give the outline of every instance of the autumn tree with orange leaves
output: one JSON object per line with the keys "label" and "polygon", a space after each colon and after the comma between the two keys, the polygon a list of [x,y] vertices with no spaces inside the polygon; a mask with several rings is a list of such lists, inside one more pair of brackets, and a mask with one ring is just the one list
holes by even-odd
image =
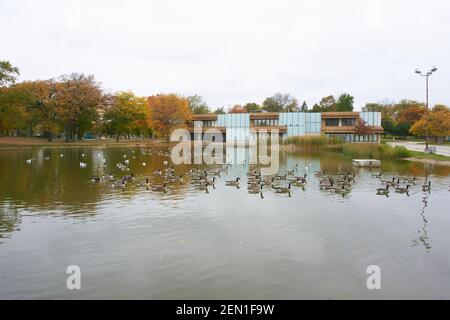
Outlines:
{"label": "autumn tree with orange leaves", "polygon": [[189,107],[189,103],[188,99],[179,96],[175,94],[160,94],[148,97],[148,104],[150,120],[153,127],[158,135],[159,136],[167,137],[174,129],[186,126],[187,121],[191,119],[192,115],[192,111]]}
{"label": "autumn tree with orange leaves", "polygon": [[241,106],[242,105],[235,105],[229,109],[228,112],[229,113],[233,114],[234,113],[246,113],[248,112],[246,108]]}
{"label": "autumn tree with orange leaves", "polygon": [[411,127],[410,131],[413,135],[418,136],[425,136],[429,134],[430,136],[435,138],[436,141],[442,141],[445,137],[450,136],[450,110],[447,106],[438,105],[433,108],[433,110],[429,112],[428,131],[427,128],[427,119],[425,115]]}

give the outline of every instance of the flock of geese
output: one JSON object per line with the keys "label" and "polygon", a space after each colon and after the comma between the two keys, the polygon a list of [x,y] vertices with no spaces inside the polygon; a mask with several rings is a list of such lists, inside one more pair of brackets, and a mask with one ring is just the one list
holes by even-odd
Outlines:
{"label": "flock of geese", "polygon": [[[174,166],[170,167],[167,160],[162,161],[162,167],[153,171],[149,177],[141,178],[136,177],[131,171],[128,156],[124,153],[123,161],[116,163],[117,170],[128,174],[119,174],[117,179],[111,171],[108,175],[93,176],[90,181],[94,183],[108,182],[112,188],[120,188],[124,190],[131,184],[151,190],[159,192],[167,193],[174,184],[183,184],[189,182],[195,190],[206,193],[215,188],[221,177],[229,173],[230,164],[217,165],[206,168],[193,168],[181,174],[176,174]],[[292,170],[285,170],[283,174],[269,175],[262,175],[259,167],[250,165],[246,181],[248,194],[260,195],[263,200],[265,192],[284,194],[290,197],[293,189],[299,189],[305,192],[308,181],[308,174],[312,165],[301,167],[297,163]],[[325,170],[313,172],[318,181],[319,189],[323,192],[338,194],[344,197],[351,192],[352,187],[356,182],[356,173],[349,172],[331,175]],[[420,183],[416,177],[409,177],[405,178],[395,177],[385,180],[382,172],[372,175],[372,179],[380,179],[381,185],[376,191],[376,195],[382,195],[388,197],[393,192],[409,195],[410,189]],[[231,180],[225,180],[225,186],[242,189],[242,181],[239,176]],[[148,155],[156,155],[164,157],[171,156],[168,152],[156,150],[148,150],[141,153]],[[431,192],[431,181],[426,180],[421,187],[423,192]],[[98,153],[99,163],[99,168],[106,169],[106,160]],[[88,168],[87,162],[80,161],[80,169]],[[34,159],[30,159],[25,162],[30,165]],[[131,158],[136,159],[133,149]],[[146,167],[146,163],[142,161],[141,166]],[[85,158],[85,154],[81,154],[82,158]],[[44,159],[49,161],[49,156]],[[60,154],[61,159],[65,155]]]}
{"label": "flock of geese", "polygon": [[[417,185],[418,181],[416,177],[409,178],[405,178],[393,177],[387,180],[383,179],[383,175],[381,172],[378,174],[372,175],[372,178],[376,178],[380,180],[381,184],[381,187],[377,189],[377,195],[383,195],[388,197],[392,189],[394,192],[409,195],[410,188]],[[423,192],[431,192],[431,181],[426,180],[421,187]]]}

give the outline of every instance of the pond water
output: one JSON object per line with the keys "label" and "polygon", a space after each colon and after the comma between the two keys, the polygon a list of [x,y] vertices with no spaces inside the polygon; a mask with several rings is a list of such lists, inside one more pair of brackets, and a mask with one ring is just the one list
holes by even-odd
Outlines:
{"label": "pond water", "polygon": [[[169,182],[166,192],[153,188],[165,181],[153,171],[171,167],[169,150],[165,148],[86,147],[82,148],[32,148],[0,150],[0,299],[28,298],[32,299],[63,298],[73,299],[120,298],[182,299],[186,298],[259,299],[293,299],[312,298],[331,299],[364,298],[450,298],[450,168],[404,161],[382,162],[383,179],[418,177],[407,195],[391,191],[389,197],[376,195],[376,189],[382,187],[380,179],[372,177],[379,169],[357,169],[352,167],[351,160],[335,155],[308,155],[283,152],[280,159],[280,174],[292,169],[297,177],[307,173],[307,182],[305,188],[293,187],[290,195],[263,188],[263,195],[247,193],[247,173],[252,170],[245,163],[232,165],[223,169],[208,193],[195,187],[186,173],[196,166],[182,165],[174,167],[175,176],[183,175],[183,181]],[[355,171],[355,181],[346,195],[319,189],[320,178],[313,173],[324,169],[330,175]],[[81,268],[81,290],[66,289],[67,268],[71,264]],[[367,268],[372,264],[381,268],[381,290],[367,290]],[[122,189],[119,185],[115,187],[109,177],[111,171],[113,179],[133,173],[135,177]],[[241,177],[240,188],[225,185],[225,181]],[[130,171],[123,171],[115,165],[128,159]],[[422,185],[428,180],[432,182],[431,192],[422,191]],[[210,167],[201,167],[210,173],[217,169]],[[90,181],[93,176],[102,178],[100,182]],[[150,178],[150,188],[145,185],[146,177]],[[87,163],[87,168],[80,168],[80,162]]]}

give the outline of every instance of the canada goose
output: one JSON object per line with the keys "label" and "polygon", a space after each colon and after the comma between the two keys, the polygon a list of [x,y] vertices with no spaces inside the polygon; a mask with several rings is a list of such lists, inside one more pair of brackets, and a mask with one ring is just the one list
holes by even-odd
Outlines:
{"label": "canada goose", "polygon": [[288,187],[274,187],[275,192],[278,193],[290,193],[291,189],[291,183],[289,183]]}
{"label": "canada goose", "polygon": [[325,169],[321,171],[315,171],[314,174],[315,176],[320,177],[324,176],[326,172],[326,169]]}
{"label": "canada goose", "polygon": [[91,180],[91,182],[97,182],[97,183],[101,181],[101,178],[99,177],[92,177]]}
{"label": "canada goose", "polygon": [[407,185],[406,188],[398,187],[395,188],[395,192],[400,193],[408,193],[409,191],[409,189],[410,185]]}
{"label": "canada goose", "polygon": [[379,174],[375,174],[375,176],[373,173],[372,178],[381,178],[382,177],[382,173],[380,172]]}
{"label": "canada goose", "polygon": [[252,186],[248,188],[248,193],[251,194],[255,194],[262,193],[263,187],[263,185],[259,185],[261,186]]}
{"label": "canada goose", "polygon": [[240,178],[239,177],[235,179],[237,180],[230,180],[226,181],[226,186],[238,186],[239,184],[239,182]]}
{"label": "canada goose", "polygon": [[403,181],[409,184],[415,184],[416,182],[416,177],[412,177],[414,178],[407,178],[403,179]]}
{"label": "canada goose", "polygon": [[167,192],[167,183],[165,183],[161,186],[153,186],[152,190],[153,189],[155,191],[161,191],[165,193]]}
{"label": "canada goose", "polygon": [[423,191],[430,191],[431,189],[431,181],[428,181],[428,184],[423,185],[422,188]]}
{"label": "canada goose", "polygon": [[390,193],[389,186],[388,184],[385,188],[378,188],[377,191],[377,195],[386,195]]}
{"label": "canada goose", "polygon": [[292,181],[292,185],[299,187],[304,187],[305,183],[306,185],[306,180],[303,179],[299,177],[297,177],[296,180]]}

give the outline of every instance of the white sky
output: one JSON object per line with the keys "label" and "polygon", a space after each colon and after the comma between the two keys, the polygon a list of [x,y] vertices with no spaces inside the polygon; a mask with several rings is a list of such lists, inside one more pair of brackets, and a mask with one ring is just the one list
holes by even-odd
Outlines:
{"label": "white sky", "polygon": [[443,103],[450,105],[450,1],[446,0],[321,0],[290,1],[286,0],[160,0],[156,1],[34,0],[0,0],[0,60],[9,60],[21,69],[21,80],[46,79],[74,71],[94,74],[108,91],[131,90],[140,95],[175,92],[184,95],[200,94],[212,108],[240,103],[253,102],[261,103],[264,98],[278,92],[289,93],[311,106],[323,96],[347,92],[355,96],[356,108],[360,109],[366,102],[397,101],[403,98],[425,100],[425,81],[414,74],[415,67],[426,68],[436,65],[439,69],[430,80],[430,104]]}

